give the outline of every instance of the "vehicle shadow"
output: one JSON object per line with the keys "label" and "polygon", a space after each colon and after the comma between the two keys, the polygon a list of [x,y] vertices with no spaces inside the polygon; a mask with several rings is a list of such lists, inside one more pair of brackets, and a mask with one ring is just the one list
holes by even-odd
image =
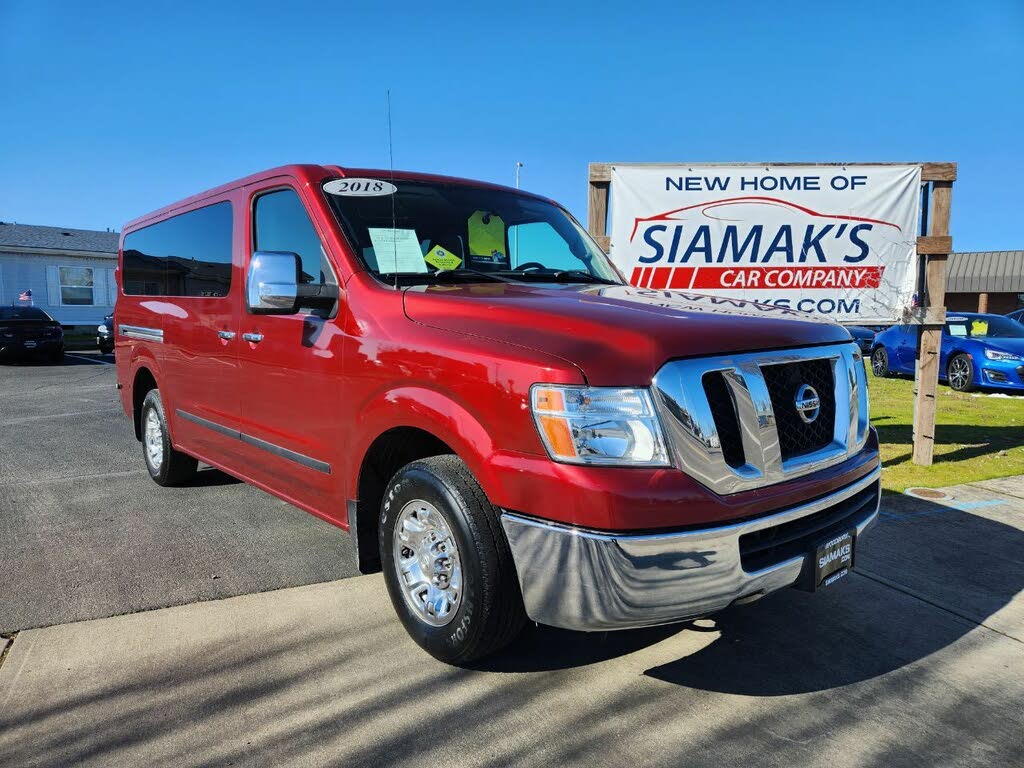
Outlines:
{"label": "vehicle shadow", "polygon": [[702,622],[614,633],[586,634],[541,627],[531,629],[506,653],[478,668],[496,672],[522,672],[572,668],[628,654],[681,633],[718,633],[712,643],[683,642],[701,647],[675,660],[646,670],[645,676],[696,689],[753,696],[779,696],[827,690],[878,677],[918,661],[954,643],[1013,600],[1024,587],[1024,533],[1015,527],[955,508],[901,495],[897,502],[882,500],[894,509],[885,513],[858,545],[855,574],[816,595],[789,589],[769,596],[754,604],[732,607]]}
{"label": "vehicle shadow", "polygon": [[195,475],[189,483],[187,487],[194,488],[204,488],[224,486],[240,484],[242,481],[225,473],[218,469],[213,467],[202,467]]}

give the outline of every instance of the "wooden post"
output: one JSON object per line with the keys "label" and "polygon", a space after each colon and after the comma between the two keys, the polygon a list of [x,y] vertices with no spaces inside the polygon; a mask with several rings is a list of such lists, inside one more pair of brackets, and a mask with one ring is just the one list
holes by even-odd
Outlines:
{"label": "wooden post", "polygon": [[[913,434],[913,463],[930,467],[933,461],[936,417],[936,397],[943,326],[945,319],[945,292],[948,249],[946,253],[924,254],[927,259],[925,276],[926,286],[925,322],[919,327]],[[933,181],[928,238],[942,238],[951,245],[949,234],[952,180]]]}
{"label": "wooden post", "polygon": [[986,292],[982,292],[979,294],[978,309],[978,313],[988,313],[989,298],[989,294]]}
{"label": "wooden post", "polygon": [[588,231],[606,253],[610,250],[610,239],[607,234],[607,222],[609,199],[610,177],[610,163],[591,163],[589,167],[588,192]]}

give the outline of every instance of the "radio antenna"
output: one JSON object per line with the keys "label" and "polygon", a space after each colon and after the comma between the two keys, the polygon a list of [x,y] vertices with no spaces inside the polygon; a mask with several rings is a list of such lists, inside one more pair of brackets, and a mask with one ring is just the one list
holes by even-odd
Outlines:
{"label": "radio antenna", "polygon": [[397,227],[395,201],[397,190],[394,184],[394,172],[393,149],[392,125],[390,88],[386,92],[389,160],[390,174],[390,181],[392,185],[391,201],[392,215],[392,238],[394,262],[394,270],[393,275],[395,288],[398,288],[397,231]]}

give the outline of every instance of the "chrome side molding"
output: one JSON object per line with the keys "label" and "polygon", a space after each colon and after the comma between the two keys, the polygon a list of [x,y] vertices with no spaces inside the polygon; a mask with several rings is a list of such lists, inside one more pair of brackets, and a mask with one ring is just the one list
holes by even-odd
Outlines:
{"label": "chrome side molding", "polygon": [[[866,441],[868,430],[867,382],[861,351],[851,342],[811,348],[672,361],[664,365],[654,377],[655,402],[660,411],[676,466],[715,492],[724,495],[784,482],[841,462],[860,451]],[[831,364],[835,386],[835,421],[832,441],[821,450],[783,460],[776,420],[768,387],[762,369],[768,366],[824,359]],[[719,371],[723,376],[737,415],[745,463],[739,467],[730,466],[725,459],[718,430],[703,384],[704,375]]]}
{"label": "chrome side molding", "polygon": [[325,474],[331,474],[331,464],[239,431],[180,409],[176,409],[176,416],[223,435],[256,447],[285,459]]}
{"label": "chrome side molding", "polygon": [[164,337],[164,331],[161,329],[121,324],[119,327],[119,334],[124,337],[153,342],[158,343],[163,343]]}

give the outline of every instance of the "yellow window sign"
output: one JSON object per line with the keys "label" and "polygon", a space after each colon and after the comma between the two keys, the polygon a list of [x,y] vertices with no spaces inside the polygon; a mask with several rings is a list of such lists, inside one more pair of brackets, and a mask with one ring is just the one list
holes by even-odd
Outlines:
{"label": "yellow window sign", "polygon": [[468,220],[469,252],[471,256],[481,256],[490,257],[495,261],[505,261],[507,257],[505,243],[505,228],[503,220],[496,215],[481,211],[476,211]]}
{"label": "yellow window sign", "polygon": [[424,260],[438,269],[455,269],[463,262],[460,258],[454,254],[440,246],[433,246],[424,257]]}
{"label": "yellow window sign", "polygon": [[971,335],[974,336],[985,336],[988,332],[988,322],[983,320],[972,320]]}

